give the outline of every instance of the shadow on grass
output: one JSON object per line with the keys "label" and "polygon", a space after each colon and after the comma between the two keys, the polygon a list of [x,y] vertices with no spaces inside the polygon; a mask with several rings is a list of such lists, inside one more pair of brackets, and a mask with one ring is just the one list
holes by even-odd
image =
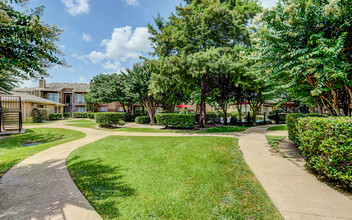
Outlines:
{"label": "shadow on grass", "polygon": [[119,217],[118,203],[116,200],[117,197],[128,197],[136,194],[136,190],[130,187],[123,182],[123,175],[121,175],[122,168],[118,167],[115,167],[104,164],[102,160],[82,160],[77,156],[76,156],[67,160],[68,169],[73,180],[84,195],[93,206],[99,214],[104,214],[104,218],[114,218]]}
{"label": "shadow on grass", "polygon": [[21,147],[22,144],[28,141],[30,141],[34,143],[41,143],[43,144],[51,142],[58,141],[64,138],[65,134],[59,134],[54,132],[36,133],[32,130],[27,130],[27,133],[14,136],[11,136],[4,139],[0,140],[0,148],[8,149],[12,149],[17,147]]}

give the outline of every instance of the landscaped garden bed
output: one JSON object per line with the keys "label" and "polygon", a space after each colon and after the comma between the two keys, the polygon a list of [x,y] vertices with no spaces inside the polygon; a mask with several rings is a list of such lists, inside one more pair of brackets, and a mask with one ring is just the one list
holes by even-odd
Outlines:
{"label": "landscaped garden bed", "polygon": [[73,152],[67,160],[68,168],[73,179],[79,188],[98,213],[105,219],[119,218],[128,219],[162,218],[167,219],[281,219],[280,215],[262,187],[244,161],[237,147],[237,139],[231,138],[209,137],[129,137],[111,136],[82,147]]}

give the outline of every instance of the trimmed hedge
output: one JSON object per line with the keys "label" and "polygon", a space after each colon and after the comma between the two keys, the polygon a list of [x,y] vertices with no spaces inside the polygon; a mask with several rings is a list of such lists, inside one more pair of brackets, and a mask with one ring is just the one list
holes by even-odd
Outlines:
{"label": "trimmed hedge", "polygon": [[135,123],[138,124],[149,124],[150,122],[150,117],[148,116],[139,116],[135,118]]}
{"label": "trimmed hedge", "polygon": [[[279,123],[286,123],[286,120],[288,113],[280,113],[278,110],[277,112],[279,112],[278,114],[279,120],[278,119]],[[274,120],[276,121],[276,111],[272,111],[272,112],[269,113],[268,117],[270,120]]]}
{"label": "trimmed hedge", "polygon": [[299,118],[312,117],[328,117],[327,115],[315,113],[291,113],[286,116],[286,120],[288,131],[289,139],[293,141],[294,143],[298,145],[299,143],[298,139],[297,138],[297,131],[296,124]]}
{"label": "trimmed hedge", "polygon": [[74,112],[73,114],[72,112],[72,117],[75,118],[88,118],[88,116],[87,112]]}
{"label": "trimmed hedge", "polygon": [[95,114],[95,118],[96,122],[100,124],[101,126],[108,127],[112,126],[114,124],[118,124],[120,120],[124,120],[125,118],[126,113],[116,112],[113,112],[109,113],[97,113]]}
{"label": "trimmed hedge", "polygon": [[92,112],[87,112],[87,117],[91,119],[95,119],[95,115],[98,113]]}
{"label": "trimmed hedge", "polygon": [[34,108],[32,112],[33,116],[33,119],[34,123],[40,123],[47,119],[48,119],[49,111],[48,109],[42,108]]}
{"label": "trimmed hedge", "polygon": [[349,117],[339,117],[319,118],[310,117],[306,118],[299,118],[296,124],[297,132],[298,130],[297,138],[300,144],[299,148],[302,152],[302,154],[305,158],[308,165],[312,168],[320,175],[322,175],[338,182],[345,186],[352,186],[352,119]]}
{"label": "trimmed hedge", "polygon": [[70,117],[70,113],[63,113],[63,117],[65,118],[69,118]]}
{"label": "trimmed hedge", "polygon": [[125,118],[125,122],[135,122],[136,115],[126,114]]}
{"label": "trimmed hedge", "polygon": [[157,123],[158,125],[162,125],[167,127],[180,128],[191,128],[193,127],[195,123],[196,115],[194,114],[185,114],[167,113],[158,113],[160,114],[156,114]]}
{"label": "trimmed hedge", "polygon": [[49,115],[49,119],[52,120],[59,120],[57,119],[62,118],[62,114],[60,113],[52,113]]}

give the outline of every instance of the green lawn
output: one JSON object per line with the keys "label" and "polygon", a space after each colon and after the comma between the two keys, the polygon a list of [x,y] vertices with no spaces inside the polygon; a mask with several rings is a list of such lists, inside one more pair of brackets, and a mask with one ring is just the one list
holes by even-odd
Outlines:
{"label": "green lawn", "polygon": [[68,168],[73,179],[88,200],[104,219],[220,219],[282,219],[279,213],[256,178],[244,161],[238,149],[237,139],[217,137],[131,137],[111,136],[79,148],[73,152],[67,160]]}
{"label": "green lawn", "polygon": [[279,142],[286,138],[285,136],[274,136],[266,135],[266,138],[269,143],[277,153],[279,153],[281,156],[286,157],[286,156],[279,151],[278,146]]}
{"label": "green lawn", "polygon": [[54,122],[42,122],[40,123],[23,123],[23,126],[40,125],[45,125],[53,123]]}
{"label": "green lawn", "polygon": [[[54,146],[71,141],[81,138],[85,137],[85,134],[81,132],[66,129],[52,128],[35,128],[31,129],[27,129],[27,133],[10,136],[4,139],[0,140],[0,177],[8,170],[13,166],[24,159],[39,152],[47,149]],[[27,141],[38,142],[43,144],[38,145],[22,147],[21,145]]]}
{"label": "green lawn", "polygon": [[274,130],[287,131],[287,125],[280,125],[276,126],[270,127],[266,130]]}
{"label": "green lawn", "polygon": [[248,127],[242,126],[221,126],[219,127],[213,127],[207,129],[207,130],[200,132],[203,133],[213,133],[230,132],[237,132],[244,131],[248,129]]}

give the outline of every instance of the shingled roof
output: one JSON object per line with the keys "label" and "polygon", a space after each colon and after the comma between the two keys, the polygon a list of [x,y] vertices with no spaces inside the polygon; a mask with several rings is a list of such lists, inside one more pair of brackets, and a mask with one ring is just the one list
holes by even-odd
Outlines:
{"label": "shingled roof", "polygon": [[33,88],[23,88],[15,89],[12,91],[23,92],[28,92],[37,90],[44,91],[51,91],[55,92],[60,91],[65,88],[69,89],[73,89],[73,92],[84,92],[88,93],[89,91],[90,86],[89,84],[75,83],[57,83],[53,82],[55,83],[47,83],[46,87],[44,88],[37,87]]}

